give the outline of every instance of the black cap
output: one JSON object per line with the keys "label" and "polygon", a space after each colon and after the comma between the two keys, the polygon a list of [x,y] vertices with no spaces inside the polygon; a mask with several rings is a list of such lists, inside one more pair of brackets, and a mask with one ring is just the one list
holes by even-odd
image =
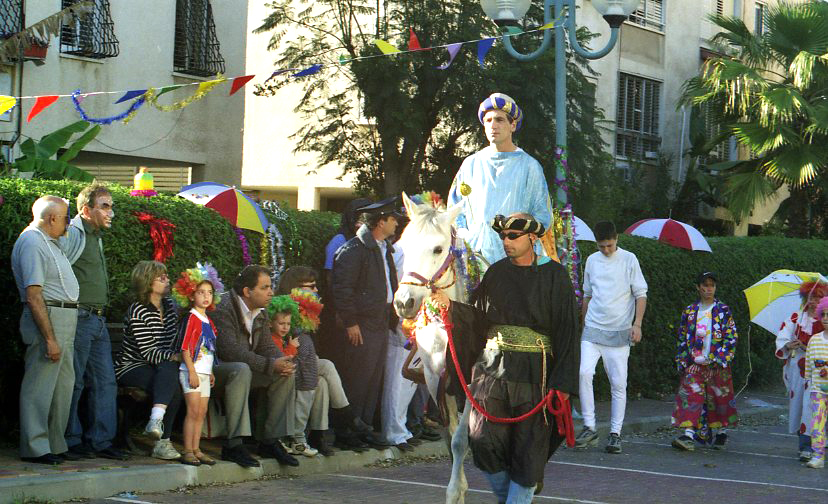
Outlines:
{"label": "black cap", "polygon": [[396,217],[402,216],[403,214],[399,207],[399,196],[395,196],[358,208],[357,211],[360,212],[381,215],[392,215]]}
{"label": "black cap", "polygon": [[718,282],[717,278],[717,274],[715,272],[707,271],[706,271],[699,274],[696,284],[701,285],[705,280],[709,278],[713,280],[713,281],[717,283]]}

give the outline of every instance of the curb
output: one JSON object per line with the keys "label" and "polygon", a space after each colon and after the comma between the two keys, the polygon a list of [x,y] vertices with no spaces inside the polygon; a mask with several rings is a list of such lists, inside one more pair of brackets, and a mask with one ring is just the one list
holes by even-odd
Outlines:
{"label": "curb", "polygon": [[163,465],[141,466],[83,471],[53,475],[21,476],[0,481],[0,504],[24,502],[28,499],[48,500],[57,502],[82,498],[92,499],[110,497],[124,492],[147,493],[163,492],[186,486],[220,483],[236,483],[258,479],[264,476],[299,476],[323,473],[333,473],[356,469],[384,460],[447,455],[446,445],[443,441],[423,442],[406,456],[397,449],[371,450],[361,453],[338,451],[331,457],[300,458],[300,465],[294,468],[281,466],[272,459],[261,459],[261,467],[245,469],[234,463],[221,461],[214,466],[193,467],[174,463]]}

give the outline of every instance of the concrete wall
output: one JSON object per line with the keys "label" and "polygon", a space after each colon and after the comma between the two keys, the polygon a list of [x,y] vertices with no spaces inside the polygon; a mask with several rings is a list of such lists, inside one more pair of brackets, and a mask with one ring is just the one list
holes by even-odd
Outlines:
{"label": "concrete wall", "polygon": [[[77,163],[89,167],[118,164],[128,169],[134,165],[193,167],[193,180],[211,180],[231,184],[240,184],[243,118],[245,94],[239,93],[228,99],[229,83],[221,85],[205,98],[180,111],[163,112],[146,105],[129,124],[115,123],[104,127],[97,139],[88,145]],[[5,68],[13,77],[15,95],[69,94],[76,89],[87,91],[106,91],[140,89],[175,84],[201,82],[198,78],[173,73],[173,56],[176,2],[172,0],[147,0],[135,1],[111,0],[110,5],[115,34],[119,41],[120,53],[117,57],[97,60],[60,54],[59,38],[52,38],[44,66],[35,66],[31,61],[24,64],[22,89],[17,86],[19,66]],[[226,76],[243,75],[247,26],[246,0],[213,0],[211,4],[221,53],[226,61]],[[22,135],[39,139],[43,135],[80,119],[69,98],[63,98],[29,123],[23,122]],[[128,104],[113,104],[121,95],[88,96],[82,105],[91,117],[115,115],[126,109]],[[60,0],[30,0],[25,2],[26,25],[30,25],[60,10]],[[28,114],[35,100],[23,100],[22,106],[14,110],[11,122],[0,122],[0,140],[10,140],[14,135],[17,113]],[[192,86],[169,93],[159,100],[165,104],[180,100],[196,89]]]}

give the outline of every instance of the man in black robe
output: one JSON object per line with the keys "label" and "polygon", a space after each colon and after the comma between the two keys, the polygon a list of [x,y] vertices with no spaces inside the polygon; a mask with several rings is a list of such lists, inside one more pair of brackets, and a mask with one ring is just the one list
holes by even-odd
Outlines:
{"label": "man in black robe", "polygon": [[[465,376],[471,375],[471,389],[475,400],[492,416],[514,418],[528,412],[544,398],[550,389],[560,391],[565,399],[578,392],[579,351],[580,337],[577,302],[568,273],[562,265],[534,253],[533,244],[544,231],[543,225],[528,214],[514,214],[510,217],[496,216],[492,227],[500,236],[507,257],[493,264],[486,272],[469,305],[456,302],[450,303],[449,310],[456,341],[463,337],[466,349],[458,349],[461,363],[485,345],[473,369],[464,369]],[[476,410],[471,411],[469,438],[475,465],[486,474],[500,502],[531,502],[535,488],[543,479],[544,466],[564,438],[560,436],[552,414],[540,412],[519,423],[496,423],[488,420]],[[447,296],[440,291],[431,298],[438,303],[449,304]]]}

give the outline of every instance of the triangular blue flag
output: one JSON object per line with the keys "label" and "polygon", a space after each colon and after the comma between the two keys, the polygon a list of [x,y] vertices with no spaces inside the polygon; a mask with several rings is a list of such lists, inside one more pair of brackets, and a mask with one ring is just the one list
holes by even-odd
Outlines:
{"label": "triangular blue flag", "polygon": [[134,90],[128,91],[119,99],[114,103],[116,104],[121,103],[134,98],[141,96],[146,93],[147,89],[141,90]]}
{"label": "triangular blue flag", "polygon": [[456,43],[448,45],[447,48],[450,58],[448,62],[444,64],[437,67],[437,69],[444,70],[448,68],[452,63],[457,55],[463,44],[462,42],[460,43]]}
{"label": "triangular blue flag", "polygon": [[314,74],[320,71],[323,65],[321,64],[316,64],[312,66],[292,75],[294,78],[298,77],[302,77]]}
{"label": "triangular blue flag", "polygon": [[491,48],[496,38],[489,38],[478,41],[478,60],[481,67],[484,67],[484,59],[486,55]]}

